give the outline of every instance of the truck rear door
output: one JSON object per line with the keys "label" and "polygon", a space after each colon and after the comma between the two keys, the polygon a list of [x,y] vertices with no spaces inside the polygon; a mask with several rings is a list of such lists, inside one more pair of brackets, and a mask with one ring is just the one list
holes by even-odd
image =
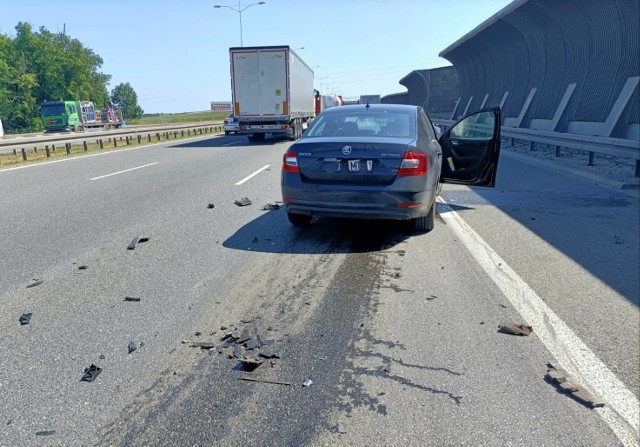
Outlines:
{"label": "truck rear door", "polygon": [[272,50],[237,50],[232,53],[234,99],[235,115],[241,117],[270,116],[288,114],[284,104],[288,104],[287,89],[287,51],[283,49],[274,49]]}

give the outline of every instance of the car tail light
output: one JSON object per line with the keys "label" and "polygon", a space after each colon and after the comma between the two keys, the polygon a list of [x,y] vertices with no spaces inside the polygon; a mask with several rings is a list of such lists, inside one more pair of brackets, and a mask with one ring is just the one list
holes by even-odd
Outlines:
{"label": "car tail light", "polygon": [[403,176],[426,175],[428,171],[428,162],[426,154],[422,153],[414,152],[406,152],[404,156],[400,167],[398,171],[398,175]]}
{"label": "car tail light", "polygon": [[282,168],[283,172],[294,173],[300,173],[297,159],[297,155],[296,151],[291,150],[287,151],[283,157],[283,164]]}
{"label": "car tail light", "polygon": [[228,125],[229,123],[229,121],[225,119],[224,122],[225,125]]}
{"label": "car tail light", "polygon": [[291,127],[291,125],[289,124],[285,124],[284,126],[283,124],[283,129],[290,129]]}

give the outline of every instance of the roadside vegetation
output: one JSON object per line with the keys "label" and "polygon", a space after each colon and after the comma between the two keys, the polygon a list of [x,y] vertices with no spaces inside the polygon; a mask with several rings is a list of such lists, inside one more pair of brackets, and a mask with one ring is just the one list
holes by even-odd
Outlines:
{"label": "roadside vegetation", "polygon": [[35,32],[29,23],[19,22],[15,29],[15,37],[0,33],[0,117],[6,134],[12,134],[41,131],[42,125],[38,107],[45,101],[69,100],[74,101],[84,100],[93,102],[97,108],[103,108],[111,102],[118,103],[123,109],[125,120],[142,117],[143,111],[137,102],[137,95],[130,83],[122,83],[114,87],[110,94],[107,88],[112,76],[99,71],[104,60],[91,49],[84,46],[80,41],[69,36],[64,29],[58,33],[52,33],[42,26]]}
{"label": "roadside vegetation", "polygon": [[164,124],[187,123],[212,122],[222,122],[228,115],[228,113],[224,113],[207,111],[200,111],[198,112],[192,112],[168,114],[147,114],[143,115],[139,118],[126,120],[127,125],[149,125]]}

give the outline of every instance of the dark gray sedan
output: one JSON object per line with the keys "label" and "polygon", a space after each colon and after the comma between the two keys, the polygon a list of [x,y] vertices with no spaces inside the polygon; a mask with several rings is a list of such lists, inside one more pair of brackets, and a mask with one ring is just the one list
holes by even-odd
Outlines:
{"label": "dark gray sedan", "polygon": [[283,199],[290,222],[297,226],[309,225],[314,215],[336,217],[375,219],[413,220],[416,231],[427,232],[433,229],[436,209],[435,201],[440,189],[440,184],[444,182],[494,187],[500,149],[500,109],[486,109],[467,115],[438,138],[431,121],[421,107],[405,105],[371,105],[367,104],[330,108],[319,115],[299,140],[289,147],[283,158],[281,183]]}

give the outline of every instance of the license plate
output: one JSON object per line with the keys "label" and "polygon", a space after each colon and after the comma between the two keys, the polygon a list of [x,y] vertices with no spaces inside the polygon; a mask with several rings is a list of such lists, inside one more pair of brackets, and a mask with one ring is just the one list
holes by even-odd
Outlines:
{"label": "license plate", "polygon": [[351,172],[359,172],[359,170],[360,160],[348,160],[348,171]]}

